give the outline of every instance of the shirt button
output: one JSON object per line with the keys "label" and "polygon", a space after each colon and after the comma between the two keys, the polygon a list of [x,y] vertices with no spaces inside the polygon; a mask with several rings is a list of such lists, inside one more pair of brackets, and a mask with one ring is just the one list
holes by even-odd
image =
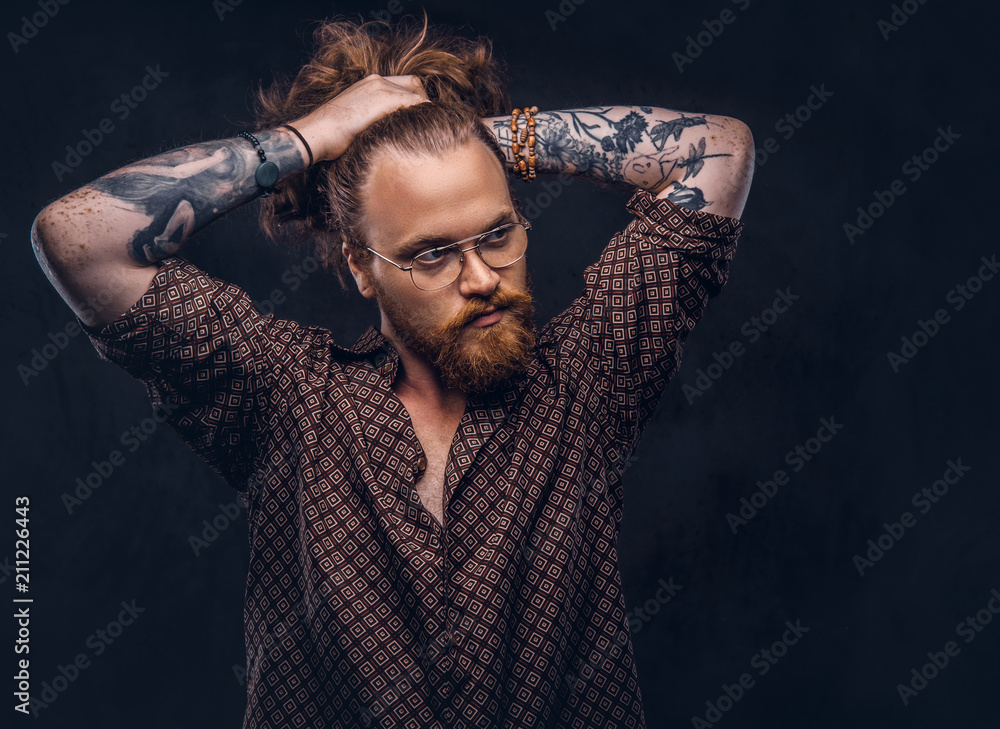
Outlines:
{"label": "shirt button", "polygon": [[427,460],[425,456],[421,455],[417,460],[416,465],[416,472],[422,472],[426,469],[427,465]]}

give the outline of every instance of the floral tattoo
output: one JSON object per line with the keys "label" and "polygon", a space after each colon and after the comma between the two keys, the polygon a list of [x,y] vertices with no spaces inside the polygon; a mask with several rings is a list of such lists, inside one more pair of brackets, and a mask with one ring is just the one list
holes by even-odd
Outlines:
{"label": "floral tattoo", "polygon": [[[683,180],[676,181],[667,196],[672,202],[693,209],[700,209],[711,203],[697,187],[680,184],[696,177],[710,158],[731,156],[723,153],[709,154],[706,136],[698,136],[687,143],[687,153],[681,152],[681,136],[688,130],[712,125],[705,115],[690,115],[646,106],[628,107],[611,106],[547,112],[536,114],[536,151],[538,170],[544,172],[567,172],[587,176],[596,181],[627,188],[663,189],[674,171],[683,170]],[[499,119],[494,121],[494,133],[510,159],[511,140],[508,123]],[[663,119],[669,113],[673,118]]]}

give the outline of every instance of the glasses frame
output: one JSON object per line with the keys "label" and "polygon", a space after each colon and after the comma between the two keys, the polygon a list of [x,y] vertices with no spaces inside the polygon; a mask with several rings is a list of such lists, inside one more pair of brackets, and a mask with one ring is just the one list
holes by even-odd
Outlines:
{"label": "glasses frame", "polygon": [[[483,239],[496,232],[507,228],[511,226],[518,225],[524,228],[526,234],[532,227],[530,222],[522,218],[515,222],[506,223],[483,233],[442,246],[428,249],[417,254],[412,258],[409,266],[403,266],[388,258],[366,245],[363,246],[369,251],[402,271],[409,271],[412,284],[420,291],[435,291],[448,287],[460,278],[464,269],[465,254],[473,250],[478,252],[483,263],[493,270],[505,269],[523,259],[526,254],[527,245],[523,254],[513,261],[502,266],[492,266],[483,259],[479,249]],[[451,249],[474,240],[476,241],[475,245],[460,250],[460,269],[455,279],[441,286],[431,289],[424,289],[417,285],[413,275],[413,270],[416,258],[431,252]]]}

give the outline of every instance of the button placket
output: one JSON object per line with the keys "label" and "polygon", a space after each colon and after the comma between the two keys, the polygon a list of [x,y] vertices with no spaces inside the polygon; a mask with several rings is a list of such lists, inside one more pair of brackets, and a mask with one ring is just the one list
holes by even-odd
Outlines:
{"label": "button placket", "polygon": [[427,466],[427,459],[425,455],[421,453],[417,458],[417,459],[412,469],[415,481],[420,478],[426,470]]}

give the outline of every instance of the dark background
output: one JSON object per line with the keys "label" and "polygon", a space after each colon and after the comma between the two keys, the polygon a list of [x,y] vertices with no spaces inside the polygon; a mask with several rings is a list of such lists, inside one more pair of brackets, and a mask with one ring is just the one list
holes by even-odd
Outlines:
{"label": "dark background", "polygon": [[[697,4],[584,1],[552,29],[544,11],[560,9],[553,1],[488,3],[427,2],[432,21],[491,36],[511,67],[513,101],[550,109],[604,103],[644,104],[737,117],[752,127],[759,150],[770,137],[780,146],[758,169],[743,218],[746,226],[726,290],[711,303],[626,475],[626,511],[619,550],[628,606],[651,609],[633,635],[649,727],[688,726],[747,671],[756,683],[717,721],[725,727],[995,727],[1000,625],[986,625],[968,645],[956,632],[959,622],[985,608],[1000,579],[996,366],[1000,281],[990,281],[958,312],[947,294],[998,252],[994,210],[995,11],[985,3],[908,2],[916,12],[886,40],[876,24],[893,13],[890,3],[752,3],[744,12],[728,0]],[[334,13],[385,11],[389,4],[245,0],[221,17],[211,0],[152,4],[72,1],[16,50],[1,43],[3,125],[0,232],[5,258],[0,289],[3,324],[3,484],[0,561],[14,562],[14,495],[31,500],[31,673],[35,696],[82,652],[91,662],[34,721],[51,727],[238,727],[246,697],[233,669],[243,664],[242,597],[248,550],[242,514],[196,556],[190,540],[234,503],[233,493],[164,426],[129,454],[119,436],[152,414],[142,386],[99,359],[83,335],[74,337],[36,376],[21,370],[72,317],[36,264],[27,237],[34,215],[51,200],[123,164],[184,144],[227,136],[249,126],[249,91],[304,62],[311,22]],[[349,345],[377,315],[357,294],[340,293],[334,277],[315,273],[293,294],[280,276],[304,257],[263,240],[251,205],[206,229],[188,255],[210,272],[240,284],[259,300],[278,287],[290,296],[277,315],[328,326]],[[627,219],[624,194],[578,182],[535,218],[530,262],[542,324],[580,293],[582,271]],[[952,639],[962,651],[905,707],[896,688]],[[789,482],[735,534],[725,518],[780,468],[791,474]],[[940,308],[951,316],[914,358],[894,372],[886,356]],[[115,448],[126,460],[71,515],[61,499]],[[907,510],[917,523],[862,576],[852,560]],[[737,18],[681,73],[672,57],[727,6]],[[116,128],[60,182],[51,166],[106,116]],[[898,178],[907,191],[852,244],[843,229]],[[797,620],[810,630],[763,677],[750,662]],[[957,459],[971,469],[924,515],[910,503]],[[122,121],[110,103],[141,81],[149,64],[170,74]],[[844,427],[795,474],[784,454],[815,436],[824,416]],[[934,142],[940,126],[961,135],[916,182],[900,168]],[[774,127],[822,85],[833,94],[789,139]],[[743,325],[772,305],[778,288],[800,297],[753,343]],[[701,395],[686,388],[735,340],[747,348]],[[0,14],[0,31],[18,33],[37,1],[11,0]],[[110,643],[92,637],[118,618],[123,600],[145,610]],[[5,640],[3,697],[12,704],[13,645]],[[661,579],[684,587],[667,605],[655,600]],[[15,597],[13,576],[0,572],[4,602]],[[539,182],[522,195],[538,202]]]}

